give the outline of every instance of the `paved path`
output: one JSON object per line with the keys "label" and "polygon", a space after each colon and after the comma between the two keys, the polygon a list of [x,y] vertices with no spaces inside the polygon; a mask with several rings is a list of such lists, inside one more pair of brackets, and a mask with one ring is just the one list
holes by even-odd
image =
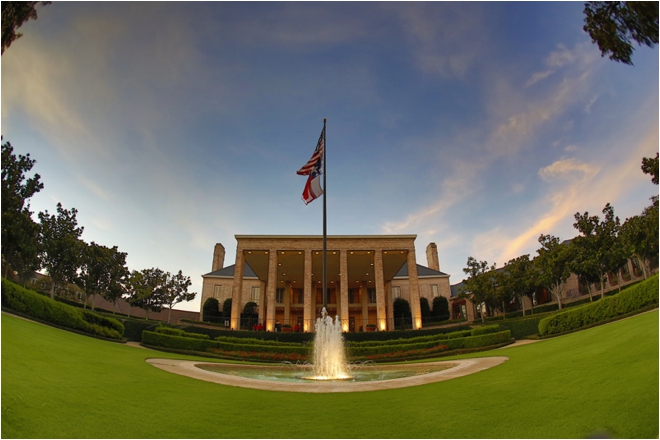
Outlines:
{"label": "paved path", "polygon": [[[163,370],[201,380],[232,386],[274,391],[317,393],[356,392],[399,388],[420,385],[447,380],[468,375],[494,367],[508,361],[507,357],[500,356],[472,359],[401,365],[380,366],[379,368],[401,369],[406,368],[422,368],[426,366],[449,365],[450,369],[404,378],[366,382],[338,381],[310,381],[302,383],[295,383],[253,379],[226,374],[216,373],[198,368],[198,365],[208,364],[210,362],[191,361],[151,358],[146,361],[152,365]],[[247,365],[240,365],[239,368],[245,368]]]}

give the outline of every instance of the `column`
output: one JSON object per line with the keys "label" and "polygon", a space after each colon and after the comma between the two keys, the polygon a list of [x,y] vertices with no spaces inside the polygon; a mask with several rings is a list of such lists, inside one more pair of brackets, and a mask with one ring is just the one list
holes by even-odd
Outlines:
{"label": "column", "polygon": [[284,305],[284,322],[281,324],[289,324],[293,326],[290,321],[290,315],[291,293],[291,283],[286,281],[284,288],[284,293],[283,297]]}
{"label": "column", "polygon": [[393,305],[392,290],[392,286],[391,281],[386,282],[387,314],[387,330],[394,330],[394,322]]}
{"label": "column", "polygon": [[306,332],[313,331],[312,318],[313,318],[312,309],[312,296],[313,292],[312,279],[312,251],[306,248],[304,256],[304,295],[303,318],[303,330]]}
{"label": "column", "polygon": [[276,304],[277,262],[277,249],[269,249],[268,277],[266,283],[266,318],[265,327],[266,331],[274,331]]}
{"label": "column", "polygon": [[359,288],[361,301],[362,319],[360,325],[362,326],[364,331],[366,331],[366,326],[370,323],[368,319],[369,318],[368,305],[368,291],[366,287],[361,285]]}
{"label": "column", "polygon": [[349,329],[349,315],[348,292],[348,285],[349,281],[348,276],[348,251],[345,249],[340,249],[340,291],[338,308],[339,306],[339,314],[342,326],[342,331],[346,333]]}
{"label": "column", "polygon": [[407,260],[409,280],[410,298],[410,302],[413,324],[413,329],[420,329],[422,326],[420,299],[420,295],[415,251],[414,247],[408,250]]}
{"label": "column", "polygon": [[386,310],[385,305],[386,303],[385,286],[383,270],[383,250],[376,250],[374,256],[374,268],[376,295],[377,303],[376,301],[377,309],[377,326],[380,332],[386,330]]}
{"label": "column", "polygon": [[230,326],[232,330],[240,330],[240,313],[242,309],[242,303],[241,299],[242,293],[242,287],[245,261],[244,260],[244,252],[240,245],[237,248],[236,261],[234,273],[232,292],[232,298],[231,319]]}

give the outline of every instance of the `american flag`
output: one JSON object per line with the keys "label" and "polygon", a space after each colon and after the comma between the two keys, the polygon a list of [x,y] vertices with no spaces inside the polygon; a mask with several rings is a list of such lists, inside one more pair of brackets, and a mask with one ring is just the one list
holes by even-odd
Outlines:
{"label": "american flag", "polygon": [[307,181],[302,195],[302,199],[306,205],[312,201],[321,196],[324,192],[321,186],[321,167],[322,161],[320,158],[310,172],[309,177]]}
{"label": "american flag", "polygon": [[321,163],[323,156],[325,127],[324,127],[321,134],[316,147],[312,156],[309,160],[297,173],[299,175],[310,175],[318,163]]}

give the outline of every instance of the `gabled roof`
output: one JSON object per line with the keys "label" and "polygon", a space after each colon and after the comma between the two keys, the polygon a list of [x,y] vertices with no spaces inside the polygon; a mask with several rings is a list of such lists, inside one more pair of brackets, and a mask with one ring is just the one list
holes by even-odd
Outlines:
{"label": "gabled roof", "polygon": [[[203,277],[234,278],[235,265],[231,265],[221,269],[202,275]],[[244,278],[251,278],[258,279],[257,275],[254,272],[246,262],[244,266]]]}
{"label": "gabled roof", "polygon": [[[418,277],[422,278],[427,277],[445,277],[449,276],[448,274],[417,264],[417,271]],[[397,273],[394,277],[394,279],[401,278],[409,278],[407,261]]]}

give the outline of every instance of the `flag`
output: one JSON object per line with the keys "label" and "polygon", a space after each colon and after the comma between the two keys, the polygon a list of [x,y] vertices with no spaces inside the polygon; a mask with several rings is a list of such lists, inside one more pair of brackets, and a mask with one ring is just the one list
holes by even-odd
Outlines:
{"label": "flag", "polygon": [[310,175],[303,190],[302,199],[306,205],[309,203],[323,194],[324,192],[321,186],[322,167],[324,156],[325,123],[313,154],[309,161],[296,173],[300,175]]}
{"label": "flag", "polygon": [[323,159],[324,142],[325,126],[321,134],[316,147],[312,156],[309,160],[297,173],[299,175],[310,175],[316,166],[319,161]]}
{"label": "flag", "polygon": [[312,169],[303,191],[302,198],[305,204],[308,204],[323,194],[323,190],[321,187],[321,168],[322,160],[323,159],[319,158],[316,164]]}

